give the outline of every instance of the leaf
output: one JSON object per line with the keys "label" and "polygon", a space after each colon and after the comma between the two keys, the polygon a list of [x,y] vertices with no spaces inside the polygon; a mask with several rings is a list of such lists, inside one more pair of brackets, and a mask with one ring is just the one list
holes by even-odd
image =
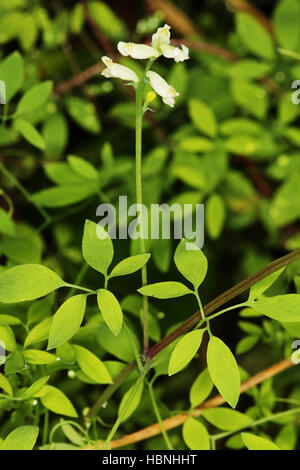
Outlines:
{"label": "leaf", "polygon": [[35,110],[44,104],[47,100],[51,92],[52,92],[53,84],[51,81],[45,81],[34,86],[29,90],[25,93],[19,102],[16,111],[17,115],[27,114]]}
{"label": "leaf", "polygon": [[[106,276],[107,274],[107,270],[111,263],[113,258],[114,251],[112,242],[110,238],[103,228],[90,220],[86,220],[85,224],[82,244],[82,248],[83,256],[85,260],[91,267],[100,272]],[[100,239],[98,236],[104,237]]]}
{"label": "leaf", "polygon": [[52,386],[45,385],[40,392],[36,396],[40,396],[41,401],[44,406],[51,411],[57,414],[71,417],[76,418],[78,417],[77,413],[71,402],[63,392],[57,388]]}
{"label": "leaf", "polygon": [[95,188],[91,186],[87,185],[64,185],[42,190],[36,193],[32,197],[32,201],[44,207],[54,208],[59,207],[63,207],[71,205],[82,201],[86,199],[95,193]]}
{"label": "leaf", "polygon": [[33,300],[48,294],[53,291],[65,285],[64,281],[53,271],[44,266],[36,264],[26,264],[24,265],[16,266],[0,274],[0,302],[7,303],[12,303]]}
{"label": "leaf", "polygon": [[124,38],[126,32],[124,24],[114,12],[112,8],[108,5],[102,1],[88,1],[88,9],[92,17],[96,23],[104,33],[108,37],[112,39],[117,39]]}
{"label": "leaf", "polygon": [[297,432],[296,428],[294,424],[286,424],[288,425],[282,427],[276,437],[275,442],[278,447],[282,450],[294,450],[298,439]]}
{"label": "leaf", "polygon": [[196,291],[205,278],[207,273],[208,265],[207,259],[201,250],[195,245],[185,240],[181,240],[177,247],[175,252],[174,259],[176,266],[180,273],[189,281],[194,285]]}
{"label": "leaf", "polygon": [[33,344],[35,344],[45,340],[48,338],[53,319],[53,317],[49,317],[44,320],[40,323],[35,326],[29,333],[25,340],[24,346],[27,347]]}
{"label": "leaf", "polygon": [[208,200],[206,204],[206,209],[205,213],[206,217],[206,224],[207,230],[209,234],[212,239],[218,239],[222,231],[224,224],[226,215],[226,211],[224,201],[219,195],[215,193]]}
{"label": "leaf", "polygon": [[16,351],[17,347],[17,346],[14,334],[12,329],[8,326],[0,326],[0,341],[5,344],[4,345],[4,346],[7,351]]}
{"label": "leaf", "polygon": [[11,315],[1,314],[0,315],[0,325],[15,325],[20,324],[22,323],[20,319]]}
{"label": "leaf", "polygon": [[114,294],[109,291],[105,289],[99,289],[97,296],[97,300],[99,308],[102,314],[104,320],[110,330],[113,334],[118,335],[122,327],[123,321],[123,315],[121,307],[119,303]]}
{"label": "leaf", "polygon": [[1,446],[1,450],[32,450],[36,442],[38,436],[39,430],[38,426],[25,425],[17,428],[12,431],[6,438]]}
{"label": "leaf", "polygon": [[185,443],[189,449],[194,450],[210,450],[210,440],[209,435],[204,425],[199,421],[191,417],[189,417],[185,422],[183,426],[183,438]]}
{"label": "leaf", "polygon": [[248,433],[242,433],[241,435],[244,443],[248,450],[281,450],[279,447],[272,442],[267,439]]}
{"label": "leaf", "polygon": [[249,351],[258,343],[259,339],[259,337],[254,335],[247,335],[249,336],[244,336],[238,343],[236,347],[236,354],[239,355],[244,354]]}
{"label": "leaf", "polygon": [[51,159],[56,159],[63,155],[66,146],[68,141],[68,126],[67,121],[64,115],[59,112],[55,112],[48,117],[44,122],[42,130],[42,134],[45,144],[45,156]]}
{"label": "leaf", "polygon": [[92,164],[82,158],[76,156],[70,155],[67,158],[69,164],[73,171],[82,177],[88,180],[98,181],[99,179],[99,174],[98,172]]}
{"label": "leaf", "polygon": [[23,65],[23,59],[19,52],[16,51],[6,57],[0,64],[0,80],[4,81],[6,88],[6,102],[8,103],[19,90],[22,84],[24,76]]}
{"label": "leaf", "polygon": [[250,417],[237,411],[226,408],[219,407],[221,408],[209,409],[203,411],[202,416],[210,423],[217,428],[226,431],[232,431],[238,429],[245,428],[251,425],[253,421]]}
{"label": "leaf", "polygon": [[169,364],[168,371],[169,376],[174,374],[178,372],[184,368],[193,358],[197,352],[200,346],[202,339],[204,330],[195,330],[197,331],[192,331],[183,336],[180,340],[176,345],[172,352]]}
{"label": "leaf", "polygon": [[66,100],[66,105],[68,112],[75,122],[81,127],[85,130],[89,132],[94,134],[98,134],[101,130],[101,124],[99,119],[97,115],[96,109],[93,103],[87,101],[82,98],[73,96],[69,96]]}
{"label": "leaf", "polygon": [[298,0],[282,0],[277,3],[274,13],[274,27],[276,36],[281,47],[292,50],[298,50],[299,43],[300,39],[300,25],[298,20],[300,16],[300,4]]}
{"label": "leaf", "polygon": [[201,101],[196,99],[191,99],[188,104],[189,108],[189,114],[192,121],[196,128],[202,132],[210,137],[215,137],[217,133],[217,124],[214,112],[208,105]]}
{"label": "leaf", "polygon": [[74,336],[80,327],[84,316],[86,305],[86,300],[87,296],[83,294],[80,294],[67,299],[60,307],[54,316],[52,324],[49,333],[48,350],[55,348],[65,343]]}
{"label": "leaf", "polygon": [[261,57],[268,59],[273,59],[275,55],[275,51],[274,46],[271,35],[266,30],[261,23],[249,14],[242,12],[236,13],[236,19],[237,31],[243,42],[249,51]]}
{"label": "leaf", "polygon": [[210,377],[208,369],[207,368],[201,372],[196,379],[191,387],[189,396],[191,405],[194,408],[204,402],[211,392],[213,388],[213,383]]}
{"label": "leaf", "polygon": [[161,299],[174,298],[182,296],[193,293],[194,292],[189,289],[183,284],[179,282],[173,281],[163,282],[151,284],[138,289],[138,292],[144,295],[152,297]]}
{"label": "leaf", "polygon": [[7,394],[12,396],[13,394],[13,390],[12,386],[6,377],[1,373],[0,374],[0,389],[4,390]]}
{"label": "leaf", "polygon": [[44,140],[42,136],[32,124],[22,119],[16,119],[14,122],[14,126],[29,143],[38,148],[42,150],[46,149],[45,148],[45,144]]}
{"label": "leaf", "polygon": [[251,82],[244,80],[236,80],[238,79],[232,81],[231,87],[233,96],[237,104],[254,116],[259,119],[265,118],[268,108],[268,97],[266,91],[260,86]]}
{"label": "leaf", "polygon": [[[104,350],[122,360],[126,362],[131,362],[134,358],[134,353],[132,347],[132,345],[125,328],[124,323],[120,332],[117,337],[109,330],[104,321],[98,328],[97,336],[97,340],[100,345]],[[133,331],[130,331],[131,336],[133,339],[136,349],[139,350],[140,346],[136,336]]]}
{"label": "leaf", "polygon": [[63,423],[61,427],[62,430],[65,435],[70,441],[71,442],[77,446],[81,446],[80,447],[84,446],[85,442],[83,438],[81,436],[74,428],[71,424],[67,423],[68,422],[64,423],[62,420]]}
{"label": "leaf", "polygon": [[82,371],[90,378],[96,382],[102,384],[106,384],[113,383],[109,373],[101,360],[96,357],[95,355],[85,348],[81,346],[77,345],[73,345],[76,352],[76,358],[79,365]]}
{"label": "leaf", "polygon": [[5,235],[14,236],[16,232],[15,224],[14,223],[10,216],[6,211],[1,208],[0,209],[0,233],[4,234]]}
{"label": "leaf", "polygon": [[148,261],[151,255],[149,254],[139,254],[141,255],[137,255],[126,258],[120,262],[114,267],[109,275],[109,278],[126,275],[128,275],[137,271],[143,267]]}
{"label": "leaf", "polygon": [[285,269],[286,268],[282,268],[263,279],[250,288],[249,298],[247,299],[250,301],[254,300],[265,292],[278,278]]}
{"label": "leaf", "polygon": [[275,320],[289,323],[290,322],[300,322],[300,294],[287,294],[285,295],[280,295],[272,297],[267,297],[254,301],[248,303],[248,305],[258,312],[271,318]]}
{"label": "leaf", "polygon": [[7,375],[11,374],[15,374],[19,372],[24,370],[27,367],[25,363],[24,356],[22,351],[13,351],[8,357],[5,366],[5,374]]}
{"label": "leaf", "polygon": [[24,357],[26,361],[27,362],[31,364],[38,365],[53,364],[57,360],[56,356],[47,352],[38,350],[31,349],[27,349],[29,350],[24,351]]}
{"label": "leaf", "polygon": [[29,398],[33,397],[45,386],[48,381],[50,377],[51,376],[45,376],[35,381],[31,386],[26,389],[23,395],[24,398]]}
{"label": "leaf", "polygon": [[[120,422],[123,422],[129,418],[135,411],[139,405],[142,397],[143,391],[143,382],[141,382],[138,386],[135,384],[131,387],[127,391],[123,396],[118,410],[118,414],[119,418],[124,412],[124,414],[122,417],[122,421]],[[131,400],[129,404],[128,403],[128,399],[131,398]],[[133,390],[135,390],[135,392],[132,397],[132,394]]]}
{"label": "leaf", "polygon": [[209,372],[212,379],[219,392],[232,408],[235,408],[239,398],[240,392],[240,373],[235,359],[230,350],[223,341],[216,337],[213,337],[209,340],[207,352],[207,363]]}

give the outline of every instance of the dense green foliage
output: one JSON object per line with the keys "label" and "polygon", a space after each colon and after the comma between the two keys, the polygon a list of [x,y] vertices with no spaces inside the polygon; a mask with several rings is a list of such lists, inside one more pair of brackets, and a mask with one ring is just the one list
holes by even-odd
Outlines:
{"label": "dense green foliage", "polygon": [[[293,354],[292,342],[300,336],[300,269],[299,252],[247,285],[237,305],[221,303],[208,312],[217,318],[206,320],[204,305],[228,288],[282,256],[300,248],[300,149],[299,106],[292,101],[292,82],[300,78],[300,0],[278,0],[271,7],[264,1],[251,2],[262,11],[248,11],[233,10],[220,1],[141,1],[128,12],[122,2],[0,0],[0,78],[6,85],[6,104],[0,104],[0,345],[5,346],[6,356],[0,354],[0,449],[69,449],[95,446],[109,448],[114,440],[159,421],[156,437],[128,445],[126,449],[299,449],[297,415],[300,411],[300,389],[297,366],[252,388],[240,398],[240,384],[254,374]],[[147,239],[144,253],[138,240],[115,240],[97,237],[97,207],[104,202],[118,207],[119,195],[128,195],[128,205],[136,202],[134,143],[135,119],[135,89],[119,81],[101,77],[103,55],[135,71],[141,85],[141,99],[149,100],[143,122],[143,155],[142,160],[143,202],[148,206],[154,203],[205,204],[205,241],[203,250],[186,250],[186,240]],[[177,63],[161,56],[151,67],[179,92],[174,108],[165,105],[144,77],[145,61],[119,55],[117,42],[151,43],[151,35],[167,22],[172,28],[173,39],[189,46],[190,60]],[[183,425],[166,432],[162,421],[182,411],[191,412]],[[226,405],[199,412],[195,408],[219,392]],[[149,303],[149,325],[150,351],[143,346],[146,298]],[[185,329],[182,324],[198,309],[199,317]],[[152,346],[174,331],[172,341]],[[118,385],[114,394],[106,392],[114,381]],[[140,279],[148,266],[148,285]]]}

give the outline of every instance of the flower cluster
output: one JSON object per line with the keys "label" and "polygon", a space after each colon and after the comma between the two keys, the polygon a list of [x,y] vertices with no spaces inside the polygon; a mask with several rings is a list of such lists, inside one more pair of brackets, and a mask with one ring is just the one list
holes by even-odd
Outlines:
{"label": "flower cluster", "polygon": [[[178,62],[189,59],[189,49],[184,45],[180,47],[173,47],[170,43],[170,26],[166,24],[162,27],[158,28],[157,32],[152,37],[152,42],[151,46],[143,44],[130,43],[119,42],[117,47],[120,53],[124,56],[129,56],[135,59],[155,59],[162,55],[167,58],[171,58]],[[180,94],[171,86],[158,74],[152,71],[147,71],[146,76],[149,80],[152,87],[158,95],[162,97],[164,103],[172,107],[174,106],[176,97]],[[106,67],[102,73],[102,75],[108,78],[114,77],[138,84],[139,78],[135,72],[128,67],[115,63],[108,57],[104,56],[102,59]]]}

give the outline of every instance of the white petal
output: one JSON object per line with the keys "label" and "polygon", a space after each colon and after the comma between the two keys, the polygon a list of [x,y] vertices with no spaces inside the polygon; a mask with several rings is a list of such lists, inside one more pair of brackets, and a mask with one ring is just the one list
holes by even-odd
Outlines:
{"label": "white petal", "polygon": [[119,42],[117,47],[118,47],[119,52],[124,56],[129,56],[135,59],[147,59],[153,57],[158,57],[159,55],[158,51],[152,47],[147,45],[141,44],[136,44],[131,42],[127,43],[123,42]]}
{"label": "white petal", "polygon": [[173,107],[175,103],[175,97],[180,95],[179,94],[179,93],[163,79],[160,75],[155,72],[151,71],[149,71],[146,75],[149,79],[151,85],[157,94],[158,94],[163,98],[163,102],[168,105]]}
{"label": "white petal", "polygon": [[113,62],[109,57],[105,56],[101,58],[103,59],[102,60],[106,66],[106,68],[102,71],[102,75],[106,77],[107,78],[111,78],[113,77],[122,79],[127,81],[131,81],[136,83],[140,80],[139,79],[135,72],[129,68],[125,66]]}
{"label": "white petal", "polygon": [[169,45],[170,43],[170,26],[166,24],[162,27],[158,28],[157,32],[152,35],[152,45],[155,49],[160,50],[163,44],[164,45]]}
{"label": "white petal", "polygon": [[189,50],[186,46],[182,44],[182,49],[168,45],[164,45],[161,47],[164,57],[169,58],[173,58],[176,62],[180,62],[189,59]]}

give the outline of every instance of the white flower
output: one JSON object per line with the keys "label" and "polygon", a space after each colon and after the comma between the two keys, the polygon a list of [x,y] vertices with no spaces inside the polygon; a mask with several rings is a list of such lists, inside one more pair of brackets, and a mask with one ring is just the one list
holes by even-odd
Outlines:
{"label": "white flower", "polygon": [[174,106],[175,102],[175,97],[179,96],[179,93],[163,79],[160,75],[155,72],[151,71],[148,71],[146,75],[149,79],[152,87],[154,89],[156,93],[162,97],[164,103],[172,107]]}
{"label": "white flower", "polygon": [[101,58],[103,59],[102,60],[106,66],[107,67],[103,70],[102,75],[107,78],[113,78],[111,77],[118,78],[128,81],[138,83],[139,79],[135,72],[129,68],[125,66],[115,63],[109,58],[109,57],[105,56]]}
{"label": "white flower", "polygon": [[160,50],[163,45],[169,45],[170,43],[170,26],[166,24],[162,27],[158,28],[157,32],[152,35],[152,47],[158,50]]}
{"label": "white flower", "polygon": [[135,59],[147,59],[153,57],[157,57],[160,55],[158,51],[152,47],[147,45],[141,44],[132,43],[132,42],[127,43],[123,42],[119,42],[117,47],[118,47],[119,52],[124,56],[129,56]]}
{"label": "white flower", "polygon": [[185,61],[185,60],[189,59],[189,50],[183,43],[182,46],[181,44],[182,48],[181,50],[179,47],[174,47],[170,45],[162,45],[161,47],[164,57],[169,58],[173,58],[177,64],[178,61],[179,62]]}

